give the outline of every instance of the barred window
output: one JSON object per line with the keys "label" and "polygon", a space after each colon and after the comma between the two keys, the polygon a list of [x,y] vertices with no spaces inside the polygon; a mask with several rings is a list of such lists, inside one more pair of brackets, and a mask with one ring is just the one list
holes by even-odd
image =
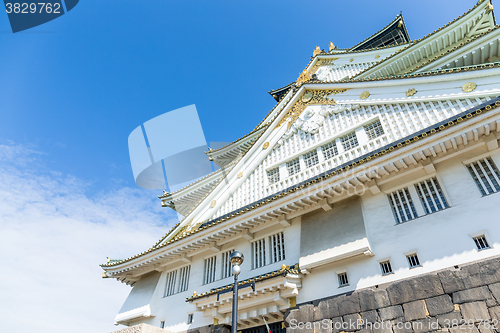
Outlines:
{"label": "barred window", "polygon": [[317,155],[317,150],[314,150],[304,155],[304,161],[306,165],[307,168],[311,167],[319,163],[318,154]]}
{"label": "barred window", "polygon": [[187,266],[182,268],[178,271],[180,271],[179,278],[180,278],[179,283],[179,288],[178,292],[183,292],[187,290],[188,290],[189,283],[190,271],[191,266]]}
{"label": "barred window", "polygon": [[300,165],[299,158],[298,158],[294,160],[286,163],[287,170],[289,175],[290,176],[300,171]]}
{"label": "barred window", "polygon": [[170,296],[174,294],[175,292],[176,280],[177,274],[177,270],[176,270],[168,273],[167,272],[166,279],[166,286],[164,296]]}
{"label": "barred window", "polygon": [[267,171],[268,180],[269,184],[273,184],[279,181],[280,179],[279,168],[277,168]]}
{"label": "barred window", "polygon": [[370,141],[371,140],[384,134],[384,131],[381,122],[378,120],[376,120],[376,121],[364,126],[365,131]]}
{"label": "barred window", "polygon": [[393,273],[392,267],[390,262],[388,259],[387,261],[381,262],[380,263],[381,268],[382,272],[382,275],[387,275]]}
{"label": "barred window", "polygon": [[222,278],[226,278],[232,275],[232,266],[230,261],[230,257],[231,253],[235,250],[230,250],[223,253],[222,254]]}
{"label": "barred window", "polygon": [[188,314],[188,317],[187,324],[191,324],[193,321],[193,314],[191,313],[192,314]]}
{"label": "barred window", "polygon": [[351,133],[346,135],[340,138],[344,151],[347,151],[354,148],[359,145],[355,131]]}
{"label": "barred window", "polygon": [[265,239],[261,239],[252,243],[252,247],[253,269],[261,267],[266,265],[266,257],[265,248],[266,244],[265,243]]}
{"label": "barred window", "polygon": [[337,155],[338,155],[338,151],[337,147],[336,142],[332,142],[328,144],[323,146],[322,149],[323,155],[325,160],[332,158]]}
{"label": "barred window", "polygon": [[422,204],[426,213],[427,214],[435,212],[449,207],[445,197],[439,183],[436,178],[432,178],[414,185]]}
{"label": "barred window", "polygon": [[271,263],[279,262],[280,261],[285,259],[285,249],[284,236],[283,232],[281,232],[276,234],[269,237],[270,242],[271,246]]}
{"label": "barred window", "polygon": [[473,237],[474,243],[475,241],[476,246],[479,251],[486,249],[489,249],[490,247],[484,235],[480,235],[482,236]]}
{"label": "barred window", "polygon": [[216,279],[216,256],[214,256],[209,258],[205,259],[204,272],[204,284],[213,283]]}
{"label": "barred window", "polygon": [[500,191],[500,174],[498,169],[490,157],[471,163],[467,167],[471,175],[480,191],[483,196],[494,193]]}
{"label": "barred window", "polygon": [[338,274],[338,278],[339,286],[340,287],[348,286],[349,285],[347,273],[346,272]]}
{"label": "barred window", "polygon": [[404,222],[411,220],[418,217],[412,199],[408,190],[408,188],[405,188],[394,192],[388,195],[388,197],[393,213],[398,224]]}
{"label": "barred window", "polygon": [[407,259],[409,264],[410,269],[421,266],[419,259],[416,253],[409,255],[407,255]]}

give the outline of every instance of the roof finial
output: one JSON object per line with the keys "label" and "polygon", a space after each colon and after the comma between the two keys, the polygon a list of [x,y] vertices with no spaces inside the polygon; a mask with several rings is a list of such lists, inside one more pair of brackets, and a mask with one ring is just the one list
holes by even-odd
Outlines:
{"label": "roof finial", "polygon": [[313,57],[321,53],[321,50],[319,46],[316,46],[316,48],[313,53]]}
{"label": "roof finial", "polygon": [[398,24],[398,28],[400,28],[403,24],[403,20],[401,20],[403,19],[399,20]]}
{"label": "roof finial", "polygon": [[329,51],[331,51],[335,49],[336,48],[334,44],[332,44],[334,43],[330,41],[329,47]]}

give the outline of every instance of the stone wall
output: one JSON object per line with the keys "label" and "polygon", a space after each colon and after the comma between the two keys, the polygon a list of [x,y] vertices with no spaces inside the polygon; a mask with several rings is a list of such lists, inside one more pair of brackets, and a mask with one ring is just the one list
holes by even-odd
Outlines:
{"label": "stone wall", "polygon": [[423,333],[437,331],[456,333],[492,333],[500,329],[500,258],[495,258],[391,283],[386,285],[353,291],[354,292],[299,305],[285,313],[285,323],[288,332],[352,332],[367,333],[371,331],[389,333]]}
{"label": "stone wall", "polygon": [[209,325],[207,326],[201,327],[194,329],[188,330],[188,333],[230,333],[231,331],[231,326],[229,325]]}
{"label": "stone wall", "polygon": [[169,331],[153,326],[147,324],[141,323],[142,324],[135,325],[125,328],[112,332],[113,333],[169,333]]}

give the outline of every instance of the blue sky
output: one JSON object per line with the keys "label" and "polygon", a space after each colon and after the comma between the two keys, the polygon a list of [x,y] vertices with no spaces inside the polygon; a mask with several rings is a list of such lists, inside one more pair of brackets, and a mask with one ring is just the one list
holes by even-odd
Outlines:
{"label": "blue sky", "polygon": [[[144,122],[165,112],[195,103],[208,141],[232,141],[252,130],[276,104],[267,91],[281,87],[295,80],[308,62],[316,45],[327,50],[330,40],[342,48],[351,47],[381,29],[402,10],[411,38],[417,39],[449,22],[473,6],[476,1],[260,1],[87,0],[81,2],[69,13],[51,22],[25,32],[12,34],[6,13],[0,15],[0,233],[7,236],[0,243],[0,252],[5,271],[18,273],[0,277],[0,312],[9,314],[4,327],[18,332],[31,331],[31,324],[36,324],[39,332],[59,332],[77,324],[72,332],[87,331],[83,323],[92,323],[94,331],[111,331],[113,318],[130,289],[114,281],[101,280],[99,265],[107,255],[118,258],[132,255],[149,247],[175,222],[175,214],[159,207],[158,192],[135,187],[128,155],[127,138],[131,131]],[[24,292],[26,284],[38,292],[40,298]],[[39,300],[53,298],[48,305]]]}

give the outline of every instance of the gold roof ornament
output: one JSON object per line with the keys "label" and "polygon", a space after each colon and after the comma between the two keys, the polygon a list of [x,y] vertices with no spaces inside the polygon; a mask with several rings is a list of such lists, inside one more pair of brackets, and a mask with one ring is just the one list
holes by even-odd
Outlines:
{"label": "gold roof ornament", "polygon": [[243,176],[243,172],[239,172],[237,175],[237,178],[242,178]]}
{"label": "gold roof ornament", "polygon": [[350,62],[354,61],[354,58],[352,58],[349,60]]}
{"label": "gold roof ornament", "polygon": [[398,28],[402,27],[403,23],[403,20],[400,20],[398,23]]}
{"label": "gold roof ornament", "polygon": [[462,87],[462,90],[465,92],[471,92],[475,90],[477,86],[476,85],[474,82],[469,82],[465,83]]}
{"label": "gold roof ornament", "polygon": [[329,51],[331,51],[335,49],[336,48],[334,44],[332,44],[334,43],[330,41],[329,47]]}
{"label": "gold roof ornament", "polygon": [[370,95],[371,94],[367,91],[365,91],[361,93],[360,98],[361,99],[367,99]]}
{"label": "gold roof ornament", "polygon": [[486,8],[486,14],[487,14],[493,11],[493,7],[492,3],[489,3],[487,7]]}
{"label": "gold roof ornament", "polygon": [[316,46],[316,47],[313,53],[313,57],[314,57],[322,52],[321,51],[321,50],[319,46]]}
{"label": "gold roof ornament", "polygon": [[297,80],[296,79],[297,87],[299,87],[303,84],[311,79],[311,76],[309,72],[305,69],[299,76]]}
{"label": "gold roof ornament", "polygon": [[211,208],[214,208],[215,207],[217,202],[215,201],[217,200],[213,200],[210,205]]}
{"label": "gold roof ornament", "polygon": [[380,56],[381,55],[375,55],[375,59],[378,59]]}
{"label": "gold roof ornament", "polygon": [[410,97],[416,94],[417,92],[414,88],[410,88],[406,93],[406,96],[409,97]]}
{"label": "gold roof ornament", "polygon": [[265,142],[263,145],[263,149],[265,149],[269,148],[269,144],[270,146],[269,142]]}

